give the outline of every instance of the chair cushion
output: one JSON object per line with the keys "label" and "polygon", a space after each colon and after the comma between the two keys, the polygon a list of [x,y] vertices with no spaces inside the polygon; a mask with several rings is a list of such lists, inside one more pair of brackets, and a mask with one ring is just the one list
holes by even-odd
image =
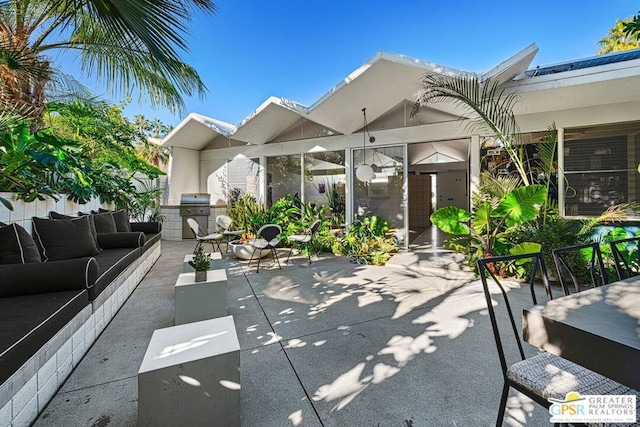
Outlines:
{"label": "chair cushion", "polygon": [[507,371],[507,376],[512,382],[521,386],[533,394],[541,397],[546,400],[550,398],[563,400],[568,392],[574,391],[583,395],[634,394],[638,397],[636,401],[640,412],[640,392],[639,392],[581,366],[555,355],[548,353],[542,353],[535,356],[514,364]]}
{"label": "chair cushion", "polygon": [[211,240],[219,240],[223,238],[223,235],[219,233],[212,233],[205,236],[202,236],[198,237],[198,240],[204,240],[202,241]]}
{"label": "chair cushion", "polygon": [[0,228],[0,264],[13,264],[37,262],[41,262],[41,257],[35,242],[25,229],[16,223]]}
{"label": "chair cushion", "polygon": [[32,219],[34,237],[43,261],[69,259],[97,255],[99,252],[91,233],[90,220],[87,216],[70,219],[45,219],[34,217]]}
{"label": "chair cushion", "polygon": [[311,240],[311,236],[309,235],[290,235],[292,236],[288,236],[288,240],[291,241],[301,243],[306,243],[310,241]]}

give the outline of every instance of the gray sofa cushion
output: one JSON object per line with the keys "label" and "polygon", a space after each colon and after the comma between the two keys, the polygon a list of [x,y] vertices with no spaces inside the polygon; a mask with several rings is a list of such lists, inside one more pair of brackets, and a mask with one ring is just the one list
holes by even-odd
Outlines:
{"label": "gray sofa cushion", "polygon": [[70,219],[43,219],[35,217],[32,218],[33,232],[37,246],[42,256],[42,261],[69,259],[97,255],[99,251],[92,236],[90,226],[90,220],[87,216]]}
{"label": "gray sofa cushion", "polygon": [[4,298],[0,298],[0,311],[2,318],[2,324],[9,327],[0,328],[0,384],[4,383],[13,374],[41,347],[54,336],[88,304],[87,290],[68,290],[70,291],[52,292]]}
{"label": "gray sofa cushion", "polygon": [[13,264],[37,262],[42,261],[35,242],[25,229],[19,225],[14,223],[0,228],[0,264]]}
{"label": "gray sofa cushion", "polygon": [[92,301],[108,286],[132,263],[141,255],[142,251],[138,248],[133,248],[109,249],[104,250],[95,258],[98,263],[100,274],[93,287],[89,289],[89,300]]}

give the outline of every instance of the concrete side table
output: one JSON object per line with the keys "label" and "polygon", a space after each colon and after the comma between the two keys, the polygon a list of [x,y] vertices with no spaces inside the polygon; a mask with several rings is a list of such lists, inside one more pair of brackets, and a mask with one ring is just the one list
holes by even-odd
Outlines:
{"label": "concrete side table", "polygon": [[138,426],[240,426],[240,348],[232,315],[225,317],[156,330],[152,336],[138,373]]}
{"label": "concrete side table", "polygon": [[[207,253],[211,256],[210,267],[211,270],[222,269],[222,254],[219,252],[215,252],[211,253]],[[194,271],[194,268],[188,263],[193,260],[193,254],[188,254],[184,256],[183,267],[183,272],[185,273]]]}
{"label": "concrete side table", "polygon": [[227,316],[227,278],[225,269],[207,271],[207,280],[202,282],[195,282],[195,272],[180,274],[175,285],[175,324],[177,325],[220,317]]}

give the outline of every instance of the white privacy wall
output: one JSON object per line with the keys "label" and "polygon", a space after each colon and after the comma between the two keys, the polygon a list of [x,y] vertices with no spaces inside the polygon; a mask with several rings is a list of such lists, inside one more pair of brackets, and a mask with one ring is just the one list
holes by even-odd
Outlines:
{"label": "white privacy wall", "polygon": [[59,213],[72,216],[78,214],[78,212],[89,212],[92,210],[98,210],[100,207],[107,208],[107,204],[101,204],[98,198],[93,199],[85,204],[80,204],[67,199],[67,195],[60,195],[58,201],[48,197],[43,201],[38,200],[33,202],[27,203],[21,200],[15,200],[15,195],[12,193],[0,193],[0,196],[12,202],[14,210],[10,212],[4,205],[0,205],[0,222],[7,223],[16,223],[20,225],[30,233],[32,232],[31,217],[48,217],[50,211],[55,211]]}

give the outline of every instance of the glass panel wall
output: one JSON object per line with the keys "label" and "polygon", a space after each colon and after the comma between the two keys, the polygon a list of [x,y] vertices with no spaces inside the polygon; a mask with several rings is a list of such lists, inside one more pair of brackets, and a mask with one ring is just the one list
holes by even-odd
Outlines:
{"label": "glass panel wall", "polygon": [[269,208],[274,202],[288,194],[294,195],[300,193],[301,185],[301,154],[285,155],[266,158],[266,171],[267,175],[266,182],[267,186],[266,203]]}
{"label": "glass panel wall", "polygon": [[345,210],[345,187],[346,183],[345,166],[345,151],[324,151],[326,152],[308,153],[304,155],[305,174],[304,187],[304,202],[328,206],[334,225],[338,225],[345,222],[344,214]]}
{"label": "glass panel wall", "polygon": [[[384,218],[388,221],[390,229],[404,235],[405,221],[404,213],[405,209],[404,168],[404,146],[385,147],[360,149],[353,150],[354,166],[351,176],[353,183],[353,206],[354,218],[359,220],[367,216],[376,216]],[[375,177],[368,183],[360,182],[355,175],[355,169],[364,163],[371,166],[375,173]]]}
{"label": "glass panel wall", "polygon": [[249,159],[249,158],[239,156],[228,162],[227,167],[227,194],[234,199],[243,194],[250,194],[256,197],[256,199],[260,199],[259,179],[260,173],[260,166],[258,158]]}

